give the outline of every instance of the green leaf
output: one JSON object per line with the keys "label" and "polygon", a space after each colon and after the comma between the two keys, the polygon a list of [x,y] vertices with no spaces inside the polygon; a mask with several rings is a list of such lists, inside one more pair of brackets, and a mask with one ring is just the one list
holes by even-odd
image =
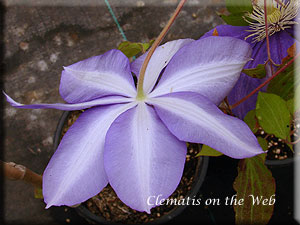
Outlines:
{"label": "green leaf", "polygon": [[225,15],[220,15],[221,17],[224,21],[225,22],[229,25],[236,26],[248,26],[249,24],[244,20],[242,16],[245,14],[243,13],[239,13],[235,14]]}
{"label": "green leaf", "polygon": [[206,145],[203,145],[200,152],[196,155],[196,157],[201,156],[220,156],[224,154],[222,153],[221,153],[214,149]]}
{"label": "green leaf", "polygon": [[[238,225],[249,224],[247,225],[258,224],[263,225],[268,223],[273,213],[274,206],[275,202],[275,182],[270,171],[264,163],[266,154],[262,154],[257,156],[240,160],[238,167],[238,175],[235,180],[233,186],[237,193],[236,199],[238,200],[243,199],[243,204],[238,205],[234,205],[235,217],[235,224]],[[254,199],[258,198],[260,200],[259,204],[253,202],[253,197]]]}
{"label": "green leaf", "polygon": [[122,42],[118,47],[118,49],[124,53],[128,58],[135,56],[140,53],[145,53],[149,47],[153,44],[154,40],[152,40],[148,43],[138,43],[126,41]]}
{"label": "green leaf", "polygon": [[256,68],[246,69],[242,70],[242,72],[249,76],[253,78],[257,78],[261,79],[265,77],[266,76],[266,72],[265,68],[263,64],[258,64]]}
{"label": "green leaf", "polygon": [[257,137],[258,142],[263,150],[266,151],[268,150],[268,144],[266,139],[265,141],[265,139],[261,137]]}
{"label": "green leaf", "polygon": [[246,12],[252,12],[253,8],[251,0],[226,0],[226,7],[228,11],[227,13],[222,12],[218,13],[220,16],[227,24],[235,26],[246,26],[250,25],[245,21],[243,17],[244,17]]}
{"label": "green leaf", "polygon": [[271,81],[268,86],[267,91],[267,92],[272,93],[278,95],[284,99],[284,100],[288,100],[294,97],[294,89],[295,89],[299,86],[300,82],[299,76],[295,76],[295,69],[293,65],[289,66],[286,70],[282,72]]}
{"label": "green leaf", "polygon": [[151,47],[155,40],[151,40],[147,43],[140,43],[142,46],[142,50],[143,48],[142,53],[144,53]]}
{"label": "green leaf", "polygon": [[276,137],[284,139],[289,135],[290,128],[289,127],[291,117],[285,101],[277,95],[267,93],[259,92],[257,101],[256,106],[256,116],[258,120],[261,127],[269,134],[274,134]]}
{"label": "green leaf", "polygon": [[137,43],[132,43],[128,41],[124,41],[126,42],[122,42],[118,47],[118,49],[124,53],[128,58],[132,57],[136,55],[142,51],[142,46]]}
{"label": "green leaf", "polygon": [[296,111],[295,102],[293,97],[292,99],[290,99],[287,101],[286,102],[288,108],[291,114],[293,115]]}
{"label": "green leaf", "polygon": [[43,199],[43,195],[42,190],[41,188],[36,188],[35,186],[34,193],[34,197],[38,199]]}
{"label": "green leaf", "polygon": [[[267,92],[276,94],[283,98],[283,99],[288,100],[292,98],[294,98],[294,94],[300,87],[300,76],[297,76],[295,72],[296,71],[300,69],[298,65],[296,68],[295,63],[292,63],[292,64],[272,80],[269,84],[267,90]],[[281,64],[278,68],[279,69],[286,65],[286,63],[290,61],[296,54],[296,43],[295,43],[287,49],[287,55],[286,57],[282,59]]]}
{"label": "green leaf", "polygon": [[225,0],[226,7],[229,12],[233,14],[239,13],[252,12],[253,7],[252,4],[252,0]]}
{"label": "green leaf", "polygon": [[250,111],[249,111],[244,118],[244,121],[249,127],[253,133],[256,133],[258,129],[258,124],[257,122],[255,109]]}

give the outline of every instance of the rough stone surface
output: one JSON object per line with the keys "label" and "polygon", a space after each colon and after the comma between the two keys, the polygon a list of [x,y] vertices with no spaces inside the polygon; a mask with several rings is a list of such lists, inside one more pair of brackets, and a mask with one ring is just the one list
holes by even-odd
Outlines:
{"label": "rough stone surface", "polygon": [[[95,55],[101,54],[110,49],[117,47],[122,38],[109,12],[105,6],[99,7],[57,7],[17,6],[11,5],[6,8],[4,27],[5,56],[4,61],[5,65],[4,88],[5,92],[18,101],[23,103],[52,102],[63,102],[59,95],[58,89],[62,67]],[[4,127],[5,131],[4,144],[5,150],[3,156],[5,161],[11,161],[22,164],[41,175],[53,153],[53,137],[58,120],[62,112],[55,110],[42,110],[16,109],[4,102]],[[5,190],[4,197],[5,213],[4,217],[7,224],[57,224],[48,211],[44,209],[45,205],[42,201],[34,198],[32,186],[21,182],[6,181],[4,185]],[[113,7],[117,17],[127,37],[131,41],[147,42],[157,36],[173,12],[174,7],[162,7],[158,6],[145,7],[140,0],[136,7]],[[215,13],[215,8],[211,6],[195,6],[184,8],[174,25],[163,42],[180,38],[198,38],[204,33],[222,22]]]}

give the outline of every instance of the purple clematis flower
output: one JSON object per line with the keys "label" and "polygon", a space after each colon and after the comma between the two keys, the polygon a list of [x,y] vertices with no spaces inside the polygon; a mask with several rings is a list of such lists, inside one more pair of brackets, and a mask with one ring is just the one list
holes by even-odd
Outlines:
{"label": "purple clematis flower", "polygon": [[[299,0],[290,0],[282,2],[282,5],[274,0],[267,0],[268,10],[268,28],[270,47],[270,51],[273,62],[280,65],[283,59],[288,55],[287,51],[295,42],[298,47],[299,42],[293,38],[294,25],[299,23],[297,17],[300,5]],[[252,56],[253,60],[249,61],[245,66],[244,69],[256,68],[258,64],[264,64],[268,58],[265,27],[264,8],[264,0],[257,0],[253,7],[254,7],[254,11],[245,15],[245,20],[249,22],[249,26],[241,26],[221,25],[216,27],[219,36],[229,36],[245,40],[250,44],[253,49]],[[246,96],[268,78],[260,79],[252,78],[243,73],[233,89],[228,96],[228,100],[231,105],[237,102]],[[257,98],[257,94],[255,94],[246,101],[233,109],[233,113],[240,118],[243,119],[247,112],[255,108]],[[213,34],[214,29],[205,34],[203,38],[214,35]],[[253,19],[251,23],[247,18]],[[270,70],[268,74],[270,77]],[[266,90],[266,86],[265,88],[261,90]]]}
{"label": "purple clematis flower", "polygon": [[[173,193],[180,181],[184,167],[186,154],[186,142],[202,143],[210,146],[233,158],[244,158],[263,153],[256,138],[246,124],[240,120],[222,113],[216,105],[227,95],[238,79],[242,68],[251,54],[251,48],[246,42],[230,37],[210,37],[199,40],[184,39],[169,42],[157,48],[148,65],[143,87],[145,94],[144,98],[138,98],[131,72],[138,74],[145,57],[141,56],[130,65],[128,58],[118,50],[111,50],[102,55],[89,58],[64,68],[61,79],[60,94],[69,104],[47,104],[25,105],[16,102],[6,95],[8,101],[13,106],[19,108],[54,108],[64,110],[73,110],[86,109],[66,133],[43,174],[43,196],[48,208],[54,205],[73,205],[83,202],[97,194],[109,183],[122,201],[135,210],[149,212],[154,205],[149,205],[147,199],[151,196],[159,196],[166,199]],[[157,79],[163,73],[157,85]]]}

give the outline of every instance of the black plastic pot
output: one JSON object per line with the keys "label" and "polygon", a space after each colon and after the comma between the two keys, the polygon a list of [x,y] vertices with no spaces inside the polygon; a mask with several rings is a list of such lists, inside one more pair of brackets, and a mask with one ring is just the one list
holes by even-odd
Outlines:
{"label": "black plastic pot", "polygon": [[292,166],[290,165],[294,162],[294,158],[286,158],[288,159],[280,160],[270,160],[266,159],[265,162],[266,165],[270,167],[277,167]]}
{"label": "black plastic pot", "polygon": [[269,160],[271,159],[266,159],[265,161],[265,165],[266,165],[270,168],[284,167],[288,166],[292,166],[292,165],[294,162],[294,157],[295,156],[291,157],[281,160],[275,159]]}
{"label": "black plastic pot", "polygon": [[[195,172],[195,176],[194,183],[190,191],[185,197],[186,198],[190,197],[192,200],[196,196],[199,191],[201,187],[207,172],[209,157],[199,157],[199,158]],[[90,211],[83,205],[76,207],[75,209],[78,214],[89,222],[93,224],[115,224],[114,222],[108,221],[103,217],[94,214]],[[178,206],[172,210],[167,214],[153,221],[145,224],[158,224],[167,223],[175,217],[182,213],[188,206],[186,204]],[[71,112],[64,112],[61,117],[58,123],[55,134],[54,139],[54,151],[56,150],[59,144],[62,130],[67,119],[70,113]]]}

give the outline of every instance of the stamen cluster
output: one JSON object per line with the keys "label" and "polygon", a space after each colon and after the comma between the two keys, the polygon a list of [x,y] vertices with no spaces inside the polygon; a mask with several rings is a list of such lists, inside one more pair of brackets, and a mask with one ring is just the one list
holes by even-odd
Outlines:
{"label": "stamen cluster", "polygon": [[[294,20],[298,13],[300,5],[299,0],[290,0],[285,3],[278,1],[272,0],[272,4],[267,7],[268,36],[270,36],[284,29],[291,28],[295,24],[299,22]],[[249,23],[250,30],[246,30],[252,33],[245,38],[246,39],[250,37],[255,36],[252,42],[258,42],[263,40],[266,38],[264,9],[264,5],[257,2],[253,4],[253,12],[251,13],[249,12],[244,15],[244,20]]]}

